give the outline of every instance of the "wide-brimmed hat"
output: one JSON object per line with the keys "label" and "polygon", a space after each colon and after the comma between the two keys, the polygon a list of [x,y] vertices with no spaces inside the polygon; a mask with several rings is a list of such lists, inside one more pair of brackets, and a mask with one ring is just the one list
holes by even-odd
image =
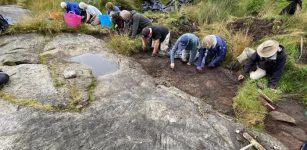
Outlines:
{"label": "wide-brimmed hat", "polygon": [[257,50],[257,54],[261,57],[267,58],[273,56],[278,50],[279,46],[279,42],[278,42],[274,40],[268,40],[264,42],[258,46]]}

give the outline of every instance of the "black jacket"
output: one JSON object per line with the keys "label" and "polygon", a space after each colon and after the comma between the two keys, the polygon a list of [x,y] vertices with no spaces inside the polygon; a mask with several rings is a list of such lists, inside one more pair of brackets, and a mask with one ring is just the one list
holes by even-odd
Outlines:
{"label": "black jacket", "polygon": [[280,45],[280,49],[281,48],[283,49],[279,52],[277,52],[277,56],[276,60],[270,60],[262,58],[255,52],[248,61],[243,70],[243,75],[247,76],[246,75],[251,71],[253,65],[257,64],[258,67],[265,70],[269,80],[268,85],[270,87],[275,87],[281,77],[282,72],[283,72],[287,57],[286,53],[285,52],[284,47]]}

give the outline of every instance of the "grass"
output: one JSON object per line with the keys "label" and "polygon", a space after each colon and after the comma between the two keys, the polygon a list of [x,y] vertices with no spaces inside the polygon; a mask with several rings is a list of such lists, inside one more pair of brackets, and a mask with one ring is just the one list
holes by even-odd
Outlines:
{"label": "grass", "polygon": [[88,100],[89,102],[93,102],[94,100],[94,92],[97,84],[97,80],[93,75],[92,78],[92,82],[88,88],[87,87],[88,96]]}
{"label": "grass", "polygon": [[0,97],[5,100],[16,105],[21,106],[30,107],[41,110],[46,111],[52,111],[53,109],[54,108],[50,105],[45,105],[41,103],[34,99],[21,99],[17,98],[14,96],[8,93],[2,92],[0,92]]}
{"label": "grass", "polygon": [[128,38],[130,37],[124,36],[116,35],[112,35],[108,37],[107,41],[107,46],[113,50],[114,52],[125,55],[130,55],[141,51],[142,47],[141,43],[141,39],[140,38],[132,39]]}

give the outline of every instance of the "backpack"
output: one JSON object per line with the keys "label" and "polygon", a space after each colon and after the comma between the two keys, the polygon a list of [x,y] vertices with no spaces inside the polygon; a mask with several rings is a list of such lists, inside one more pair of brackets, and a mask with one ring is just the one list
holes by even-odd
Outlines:
{"label": "backpack", "polygon": [[0,86],[2,86],[6,84],[7,82],[8,84],[9,79],[9,75],[3,72],[0,72]]}
{"label": "backpack", "polygon": [[0,14],[0,33],[9,27],[9,25],[6,19]]}

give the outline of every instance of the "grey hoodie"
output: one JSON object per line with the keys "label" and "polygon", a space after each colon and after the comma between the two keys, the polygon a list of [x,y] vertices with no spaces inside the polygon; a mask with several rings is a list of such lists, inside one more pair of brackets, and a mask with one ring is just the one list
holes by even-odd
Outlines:
{"label": "grey hoodie", "polygon": [[143,15],[140,14],[133,10],[132,12],[131,10],[132,17],[129,22],[130,29],[129,36],[129,37],[133,37],[133,39],[136,35],[141,33],[142,29],[148,26],[151,26],[152,23],[151,20]]}

